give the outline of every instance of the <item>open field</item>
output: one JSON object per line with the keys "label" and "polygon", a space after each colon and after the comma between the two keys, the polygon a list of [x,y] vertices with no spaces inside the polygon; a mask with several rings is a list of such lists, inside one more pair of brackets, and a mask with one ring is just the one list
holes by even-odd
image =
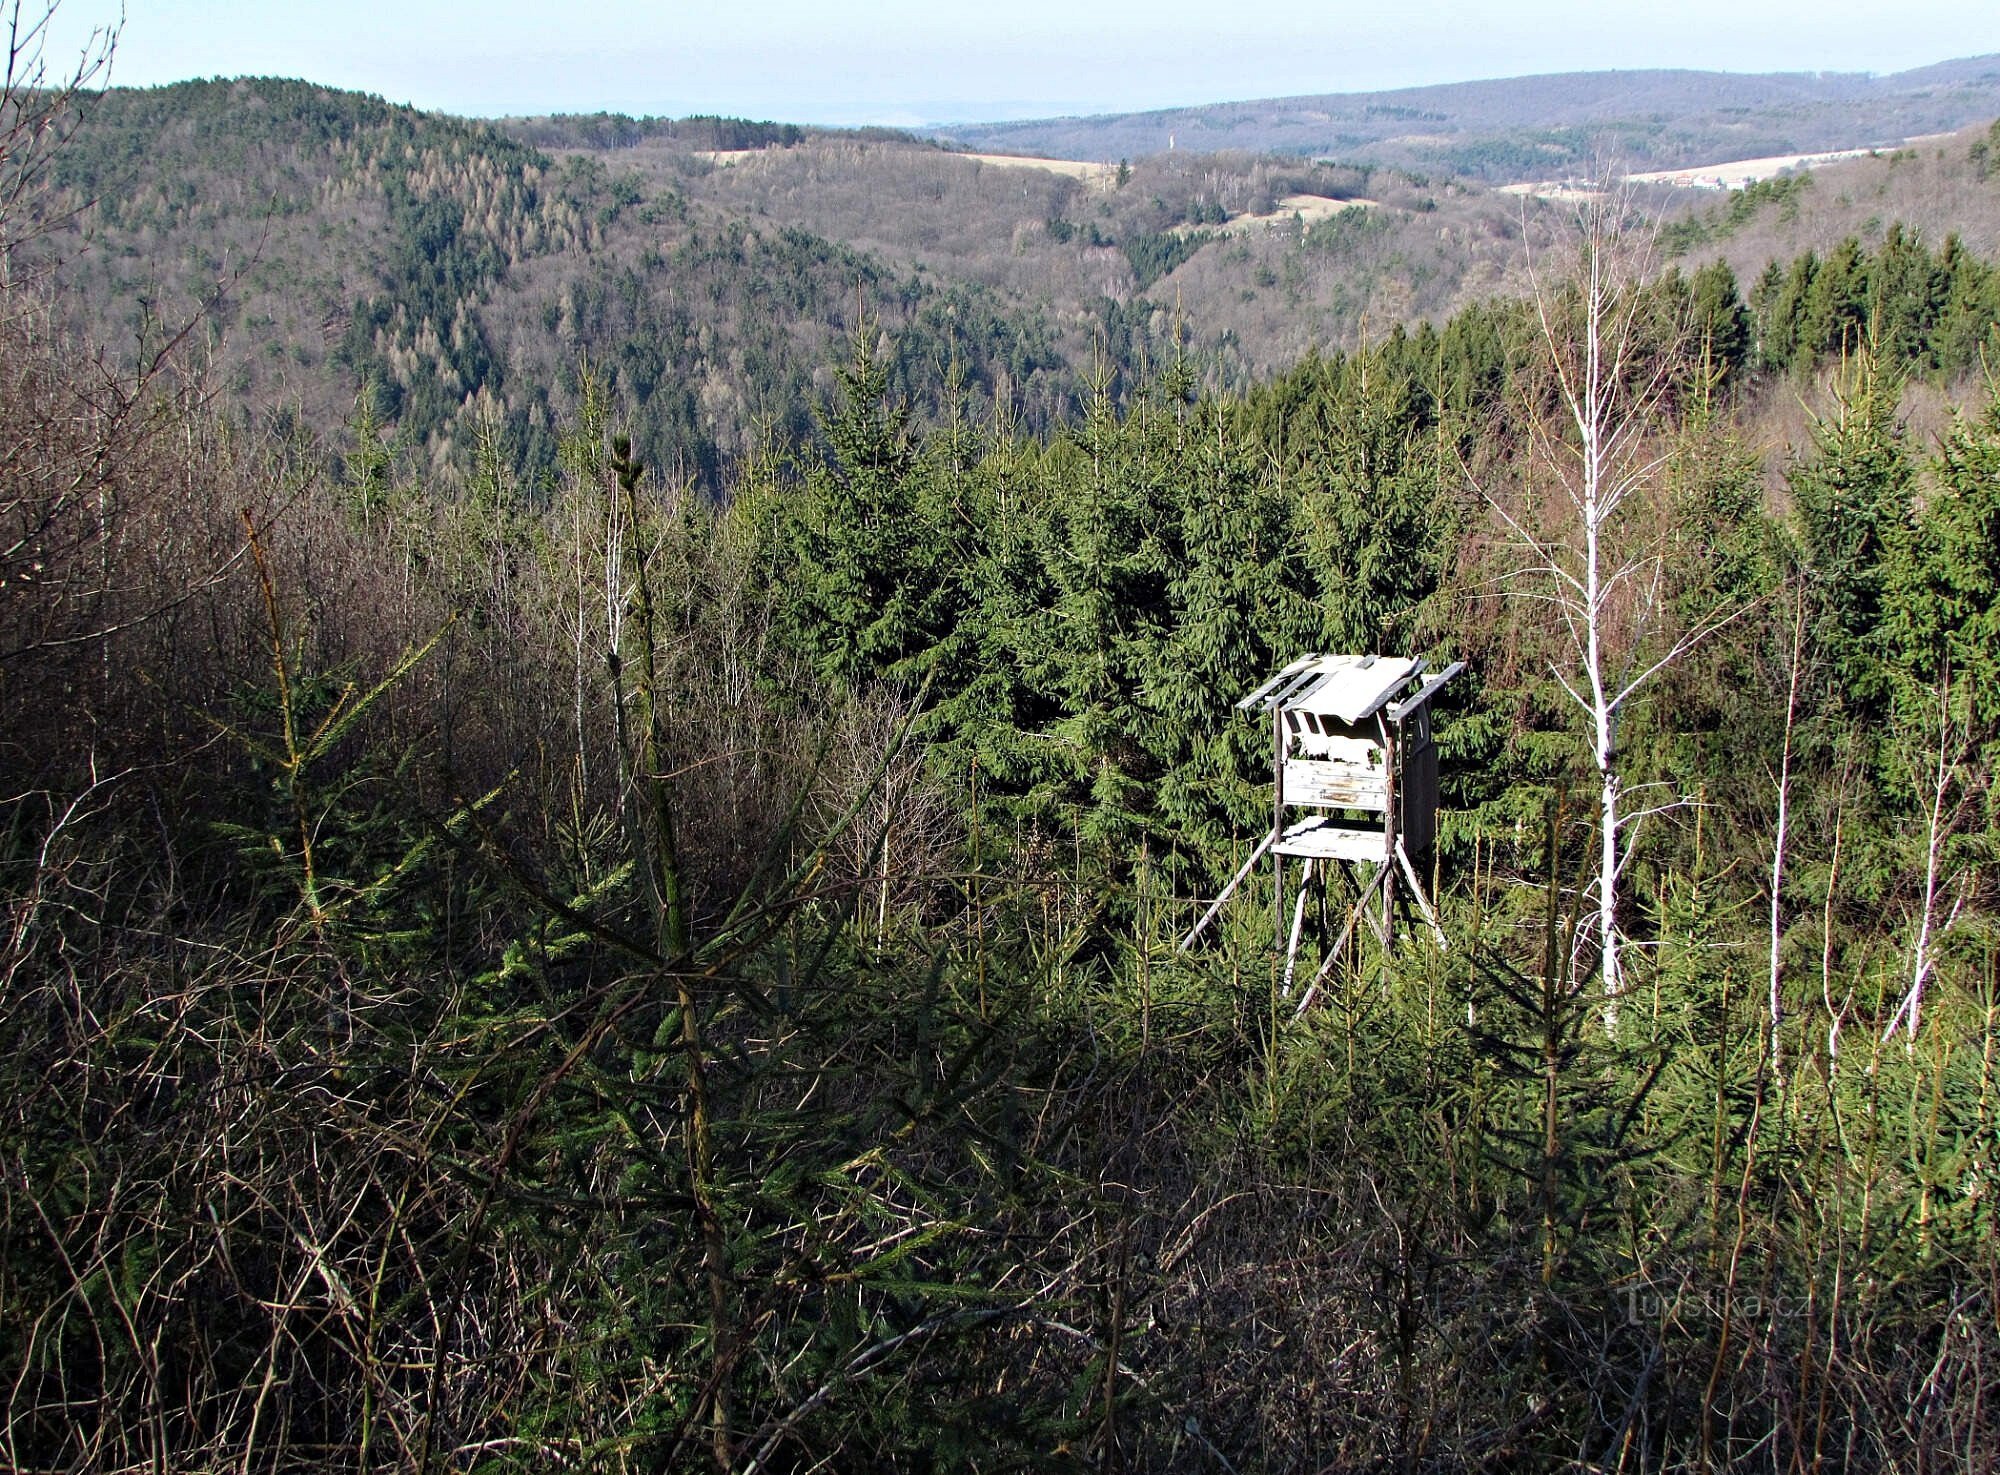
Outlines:
{"label": "open field", "polygon": [[[1114,184],[1117,171],[1115,165],[1073,160],[995,153],[953,153],[944,156],[997,167],[1044,171],[1108,190]],[[692,157],[720,167],[728,167],[783,151],[773,148],[691,151]]]}
{"label": "open field", "polygon": [[1180,236],[1196,235],[1249,236],[1273,229],[1300,226],[1309,227],[1332,218],[1350,208],[1379,209],[1380,201],[1364,197],[1340,198],[1308,193],[1296,193],[1282,197],[1270,211],[1250,211],[1234,214],[1222,225],[1183,224],[1173,227],[1171,233]]}
{"label": "open field", "polygon": [[1117,167],[1111,164],[1049,158],[987,153],[971,153],[954,156],[993,166],[1043,170],[1107,189],[1115,182]]}
{"label": "open field", "polygon": [[[1889,150],[1871,147],[1769,156],[1675,169],[1635,173],[1627,176],[1632,182],[1698,188],[1735,189],[1789,172],[1878,154]],[[1947,133],[1923,135],[1904,139],[1899,147],[1914,147],[1936,142],[1953,136]]]}
{"label": "open field", "polygon": [[1361,197],[1341,199],[1316,194],[1303,193],[1288,195],[1280,200],[1275,210],[1264,213],[1247,213],[1234,216],[1219,229],[1225,234],[1238,235],[1298,222],[1309,226],[1332,217],[1350,208],[1376,208],[1379,202]]}
{"label": "open field", "polygon": [[[1919,135],[1888,147],[1866,147],[1764,156],[1663,170],[1636,172],[1623,176],[1629,183],[1697,189],[1734,190],[1791,172],[1892,152],[1897,148],[1922,146],[1954,136],[1947,133]],[[1512,183],[1500,187],[1500,192],[1558,201],[1591,198],[1593,192],[1579,187],[1578,181],[1571,179]]]}

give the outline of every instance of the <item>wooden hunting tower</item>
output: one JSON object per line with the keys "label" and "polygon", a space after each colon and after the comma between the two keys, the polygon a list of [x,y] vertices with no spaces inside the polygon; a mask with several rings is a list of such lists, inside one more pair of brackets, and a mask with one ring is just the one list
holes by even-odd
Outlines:
{"label": "wooden hunting tower", "polygon": [[[1245,877],[1268,852],[1273,860],[1275,945],[1285,952],[1284,992],[1288,996],[1308,900],[1317,877],[1324,916],[1327,884],[1335,875],[1347,876],[1351,900],[1346,922],[1297,1007],[1302,1012],[1364,918],[1389,948],[1400,877],[1442,946],[1446,941],[1414,860],[1434,844],[1440,782],[1429,707],[1435,694],[1464,667],[1460,661],[1425,679],[1425,661],[1405,657],[1313,654],[1299,658],[1234,705],[1238,712],[1268,714],[1272,729],[1273,813],[1271,829],[1181,944],[1190,947]],[[1285,917],[1287,857],[1303,862],[1288,932]]]}

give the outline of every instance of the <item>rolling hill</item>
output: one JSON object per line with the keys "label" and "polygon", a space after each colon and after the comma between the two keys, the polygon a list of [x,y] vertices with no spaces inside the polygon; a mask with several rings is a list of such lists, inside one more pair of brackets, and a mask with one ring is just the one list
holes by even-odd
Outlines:
{"label": "rolling hill", "polygon": [[[531,471],[554,466],[553,427],[576,402],[580,371],[596,374],[646,459],[720,488],[733,462],[764,444],[810,441],[852,334],[863,323],[890,347],[895,389],[922,414],[1005,415],[1037,428],[1069,419],[1100,378],[1114,396],[1177,354],[1212,388],[1240,388],[1285,371],[1304,357],[1520,288],[1521,234],[1557,219],[1564,205],[1386,164],[1332,164],[1296,153],[1172,150],[1105,167],[987,155],[887,130],[831,131],[721,119],[539,118],[487,122],[430,114],[298,81],[244,78],[102,94],[58,155],[51,214],[67,222],[44,243],[82,329],[113,353],[144,354],[197,312],[215,382],[238,413],[327,435],[349,417],[364,386],[407,443],[439,471],[462,472],[485,443]],[[1746,287],[1768,261],[1854,237],[1870,247],[1898,221],[1934,242],[1955,231],[1976,254],[2000,255],[2000,147],[1978,128],[1733,195],[1660,188],[1640,198],[1664,223],[1663,245],[1691,266],[1723,258]],[[1898,122],[1922,129],[1993,98],[1991,69],[1969,61],[1895,79],[1723,79],[1664,73],[1616,98],[1658,100],[1662,119],[1789,96],[1805,143],[1854,142],[1895,97],[1917,100]],[[1458,151],[1500,147],[1514,121],[1559,89],[1541,80],[1454,88]],[[1583,117],[1617,99],[1582,78],[1559,117]],[[1758,145],[1724,131],[1708,141],[1722,159]],[[1661,121],[1662,137],[1695,138],[1693,124]]]}
{"label": "rolling hill", "polygon": [[1959,59],[1895,75],[1791,73],[1753,75],[1691,70],[1621,71],[1555,74],[1384,91],[1243,101],[1149,112],[962,126],[938,130],[939,137],[963,147],[1095,160],[1136,159],[1167,150],[1247,150],[1389,166],[1498,182],[1544,178],[1606,155],[1633,169],[1680,167],[1715,160],[1898,143],[1919,135],[1953,131],[2000,115],[2000,55]]}

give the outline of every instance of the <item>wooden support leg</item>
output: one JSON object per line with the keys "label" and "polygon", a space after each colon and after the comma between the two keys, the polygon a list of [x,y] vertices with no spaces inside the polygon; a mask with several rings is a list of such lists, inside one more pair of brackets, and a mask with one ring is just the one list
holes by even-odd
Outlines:
{"label": "wooden support leg", "polygon": [[1392,854],[1384,859],[1383,868],[1385,876],[1380,907],[1380,917],[1377,930],[1385,952],[1392,948],[1393,922],[1397,878],[1393,855],[1394,845],[1392,840]]}
{"label": "wooden support leg", "polygon": [[1438,917],[1417,876],[1413,863],[1399,840],[1396,847],[1396,855],[1409,882],[1412,896],[1423,917],[1432,929],[1442,950],[1449,952],[1449,943]]}
{"label": "wooden support leg", "polygon": [[1392,936],[1389,924],[1389,911],[1393,898],[1394,865],[1392,860],[1385,859],[1372,879],[1369,889],[1371,894],[1379,887],[1381,896],[1379,904],[1366,909],[1366,919],[1385,952],[1391,948]]}
{"label": "wooden support leg", "polygon": [[1302,1016],[1338,960],[1364,917],[1371,921],[1369,903],[1376,888],[1383,884],[1390,868],[1381,865],[1355,898],[1341,933],[1327,954],[1304,993],[1294,1014],[1294,1018]]}
{"label": "wooden support leg", "polygon": [[1229,898],[1274,842],[1276,834],[1266,834],[1193,928],[1179,943],[1180,950],[1187,950],[1215,917]]}
{"label": "wooden support leg", "polygon": [[1306,859],[1302,871],[1286,951],[1280,997],[1288,998],[1291,990],[1297,949],[1300,941],[1305,913],[1310,893],[1310,886],[1314,865],[1313,859]]}
{"label": "wooden support leg", "polygon": [[1282,853],[1273,857],[1274,894],[1273,903],[1274,949],[1283,949],[1285,938],[1284,908],[1285,894],[1285,862]]}

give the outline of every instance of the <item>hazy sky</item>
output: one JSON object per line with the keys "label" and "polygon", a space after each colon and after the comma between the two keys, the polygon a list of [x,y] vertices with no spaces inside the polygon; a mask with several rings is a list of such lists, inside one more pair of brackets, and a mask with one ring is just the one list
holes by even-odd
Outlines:
{"label": "hazy sky", "polygon": [[[818,123],[921,123],[1135,109],[1290,94],[1360,90],[1587,68],[1694,67],[1742,71],[1790,70],[1895,71],[1953,57],[2000,51],[2000,4],[1993,0],[1546,0],[1062,0],[704,0],[345,0],[129,0],[112,80],[138,86],[208,75],[279,74],[378,93],[392,100],[468,114],[609,110],[665,114],[708,112]],[[117,0],[62,0],[51,49],[69,54],[92,24],[117,19]]]}

